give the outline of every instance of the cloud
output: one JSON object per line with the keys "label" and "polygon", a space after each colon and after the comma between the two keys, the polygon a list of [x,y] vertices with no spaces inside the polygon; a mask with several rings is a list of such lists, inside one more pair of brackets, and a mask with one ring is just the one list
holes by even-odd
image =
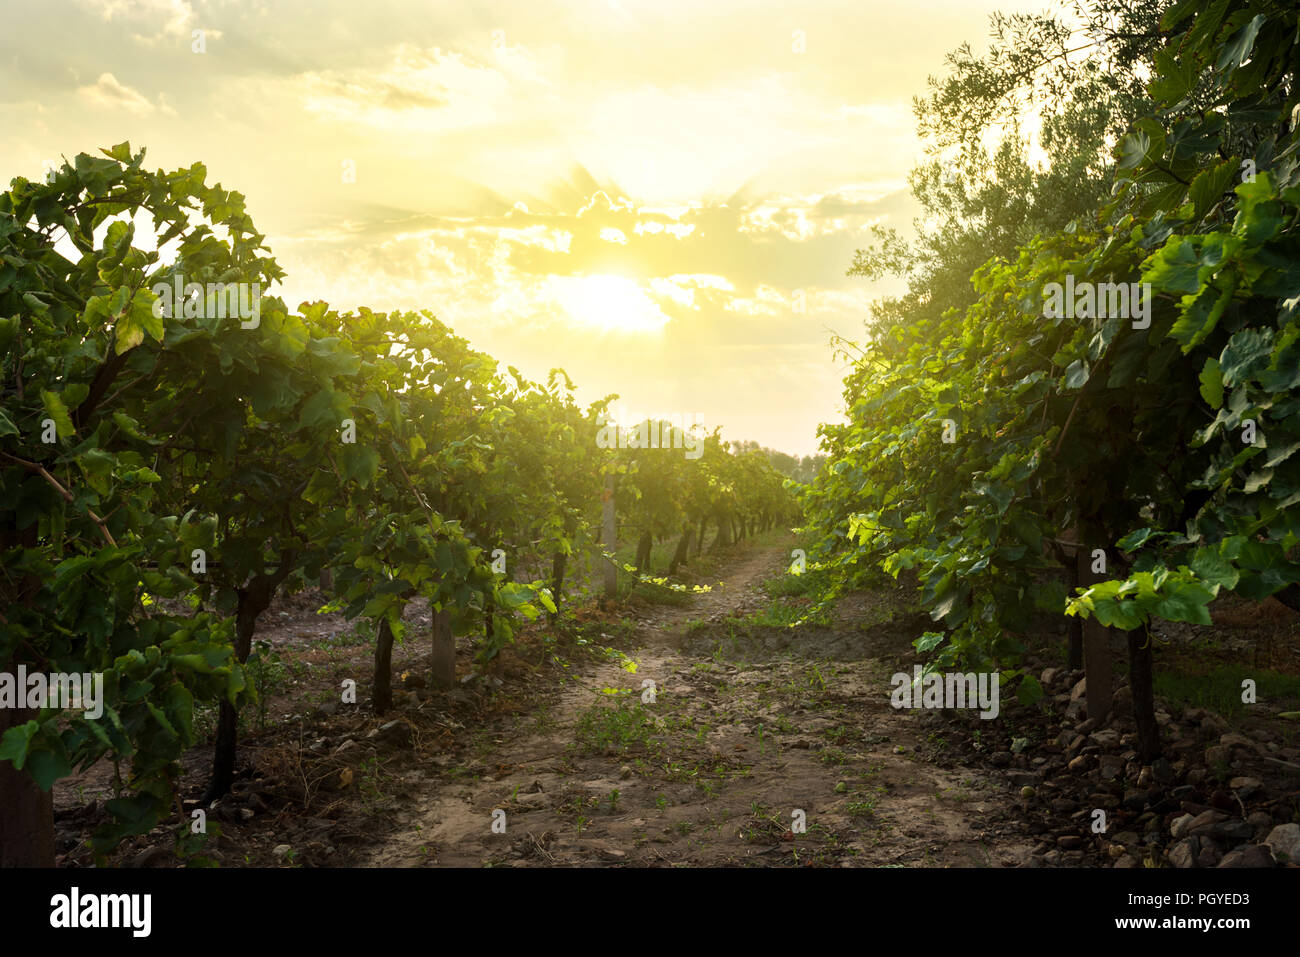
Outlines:
{"label": "cloud", "polygon": [[289,81],[301,103],[312,113],[343,123],[371,126],[390,132],[426,135],[433,130],[471,129],[522,118],[537,98],[545,96],[549,85],[522,47],[505,47],[489,55],[400,44],[381,68],[358,66],[345,69],[305,71]]}
{"label": "cloud", "polygon": [[[723,276],[704,274],[676,274],[665,277],[656,277],[650,280],[650,287],[654,294],[667,300],[676,306],[698,310],[705,300],[713,302],[725,301],[729,296],[724,295],[709,295],[709,292],[727,294],[734,291],[734,285]],[[697,292],[702,294],[697,298]]]}
{"label": "cloud", "polygon": [[656,234],[665,233],[680,239],[691,234],[695,228],[695,224],[669,223],[665,224],[659,220],[651,220],[637,221],[634,231],[638,234]]}
{"label": "cloud", "polygon": [[314,88],[308,99],[308,107],[321,112],[332,112],[336,114],[359,113],[369,107],[379,112],[365,117],[372,122],[381,118],[383,114],[414,110],[438,109],[447,105],[448,101],[442,88],[428,90],[399,85],[383,79],[367,77],[344,78],[338,75],[320,74],[307,77],[306,82]]}
{"label": "cloud", "polygon": [[[551,208],[542,201],[494,199],[495,210],[452,218],[388,211],[384,225],[371,213],[365,223],[318,228],[307,239],[271,237],[271,245],[296,290],[326,285],[333,290],[340,309],[365,304],[380,310],[429,308],[454,327],[488,337],[531,335],[550,329],[550,349],[563,355],[586,346],[562,346],[571,336],[616,335],[656,340],[669,336],[723,350],[807,345],[811,328],[823,339],[829,326],[847,333],[868,314],[873,287],[844,273],[862,236],[857,224],[878,219],[895,199],[892,181],[849,183],[827,192],[754,199],[739,197],[660,208],[633,204],[615,184],[599,183],[579,170],[570,179],[588,183],[588,195],[573,197],[568,208]],[[787,228],[747,229],[767,217],[784,222]],[[800,224],[813,232],[805,236],[790,225]]]}
{"label": "cloud", "polygon": [[102,108],[119,109],[138,115],[150,114],[159,109],[138,91],[119,82],[112,73],[104,72],[94,84],[77,87],[77,94],[93,106]]}
{"label": "cloud", "polygon": [[[131,35],[137,41],[152,46],[181,37],[189,37],[193,29],[202,26],[197,22],[193,6],[186,0],[83,0],[86,5],[97,11],[104,21],[123,20],[135,28],[161,24],[155,32],[147,33],[132,29]],[[222,36],[221,31],[209,27],[204,30],[206,40],[215,40]]]}
{"label": "cloud", "polygon": [[629,199],[622,197],[613,201],[604,189],[598,189],[591,195],[590,199],[576,214],[580,218],[589,214],[615,213],[631,211],[634,207]]}

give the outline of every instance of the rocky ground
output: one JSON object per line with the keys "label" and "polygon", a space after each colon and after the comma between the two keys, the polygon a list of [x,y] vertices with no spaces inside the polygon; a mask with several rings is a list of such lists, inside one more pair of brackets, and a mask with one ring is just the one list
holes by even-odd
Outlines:
{"label": "rocky ground", "polygon": [[1111,712],[1103,722],[1087,718],[1084,703],[1086,683],[1082,672],[1046,666],[1039,681],[1051,695],[1047,708],[1017,707],[1011,698],[1004,716],[1012,737],[1010,746],[981,747],[979,729],[949,713],[927,713],[924,721],[949,729],[960,754],[957,762],[999,767],[1007,787],[1016,793],[1026,827],[1037,841],[1025,866],[1208,867],[1262,867],[1300,864],[1300,753],[1295,723],[1277,717],[1283,706],[1258,702],[1230,728],[1223,717],[1202,707],[1173,708],[1158,699],[1156,715],[1167,755],[1146,766],[1139,763],[1129,688],[1123,683],[1114,692]]}

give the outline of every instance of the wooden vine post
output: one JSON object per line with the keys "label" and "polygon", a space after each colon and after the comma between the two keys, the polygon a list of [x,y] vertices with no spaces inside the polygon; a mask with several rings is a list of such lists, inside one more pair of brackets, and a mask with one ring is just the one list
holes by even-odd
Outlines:
{"label": "wooden vine post", "polygon": [[[1099,623],[1095,615],[1090,615],[1083,621],[1083,651],[1087,714],[1089,719],[1104,720],[1111,708],[1113,673],[1109,640],[1109,629]],[[1108,578],[1105,574],[1094,572],[1092,552],[1081,542],[1076,551],[1076,558],[1079,584],[1085,588]]]}
{"label": "wooden vine post", "polygon": [[455,641],[451,626],[451,613],[449,609],[431,610],[432,624],[431,671],[431,687],[439,689],[453,688],[456,682],[455,673]]}
{"label": "wooden vine post", "polygon": [[[611,555],[615,554],[617,543],[617,533],[615,515],[614,490],[614,476],[608,473],[605,478],[605,486],[602,496],[603,509],[602,540],[604,551]],[[611,601],[617,597],[617,567],[612,559],[607,558],[604,567],[604,598]]]}

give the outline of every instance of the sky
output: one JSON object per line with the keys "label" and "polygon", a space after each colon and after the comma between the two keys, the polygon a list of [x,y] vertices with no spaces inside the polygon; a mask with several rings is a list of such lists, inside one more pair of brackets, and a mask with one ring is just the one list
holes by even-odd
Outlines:
{"label": "sky", "polygon": [[427,310],[502,363],[540,380],[555,366],[568,371],[584,404],[616,392],[625,421],[649,414],[722,426],[724,434],[803,456],[817,451],[817,423],[842,420],[841,383],[845,370],[832,353],[832,333],[859,340],[872,300],[900,290],[895,282],[870,283],[844,275],[873,223],[908,229],[916,210],[906,176],[924,156],[910,104],[959,43],[985,48],[990,11],[1039,10],[1044,4],[967,0],[813,2],[576,0],[567,3],[295,0],[264,2],[161,0],[4,0],[0,60],[0,181],[40,175],[47,164],[124,141],[147,148],[146,167],[170,170],[202,161],[210,182],[244,193],[250,215],[288,278],[267,291],[292,306],[323,299],[339,310]]}

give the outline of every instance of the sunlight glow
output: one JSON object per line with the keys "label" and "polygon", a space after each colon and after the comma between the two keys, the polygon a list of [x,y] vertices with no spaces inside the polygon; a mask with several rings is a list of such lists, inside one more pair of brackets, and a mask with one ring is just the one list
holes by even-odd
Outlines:
{"label": "sunlight glow", "polygon": [[603,330],[630,333],[651,333],[661,331],[669,319],[634,279],[617,275],[589,275],[573,277],[553,277],[552,282],[554,295],[569,318],[578,324]]}

